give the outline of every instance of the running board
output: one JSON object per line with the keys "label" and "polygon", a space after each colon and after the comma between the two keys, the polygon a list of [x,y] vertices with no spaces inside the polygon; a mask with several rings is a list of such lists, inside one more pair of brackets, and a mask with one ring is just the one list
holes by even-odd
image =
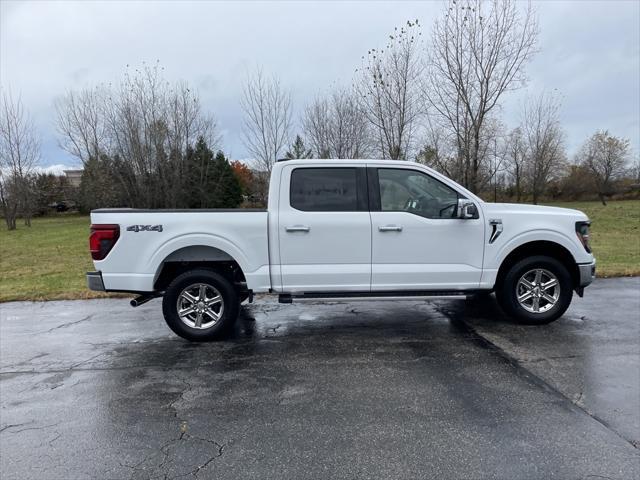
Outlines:
{"label": "running board", "polygon": [[347,301],[371,299],[378,300],[397,300],[420,299],[427,297],[444,297],[459,298],[486,290],[447,290],[437,291],[387,291],[365,292],[313,292],[289,294],[279,294],[279,303],[290,304],[294,299],[299,301],[325,299],[338,299]]}

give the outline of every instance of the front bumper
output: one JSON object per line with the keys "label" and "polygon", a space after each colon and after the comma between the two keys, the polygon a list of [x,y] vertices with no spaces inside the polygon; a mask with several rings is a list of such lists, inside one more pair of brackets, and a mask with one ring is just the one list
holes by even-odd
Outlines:
{"label": "front bumper", "polygon": [[591,263],[583,264],[578,264],[579,274],[579,284],[578,286],[582,288],[587,286],[592,283],[596,276],[596,262],[594,259]]}
{"label": "front bumper", "polygon": [[105,291],[104,283],[102,278],[102,274],[99,270],[95,272],[86,272],[87,285],[90,290],[97,291]]}

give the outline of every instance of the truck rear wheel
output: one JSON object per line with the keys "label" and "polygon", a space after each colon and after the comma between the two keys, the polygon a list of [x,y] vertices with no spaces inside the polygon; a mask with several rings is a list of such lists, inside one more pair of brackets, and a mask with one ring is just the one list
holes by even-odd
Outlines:
{"label": "truck rear wheel", "polygon": [[564,314],[571,302],[573,293],[571,276],[564,265],[554,258],[546,256],[533,256],[521,260],[514,264],[503,277],[501,284],[497,285],[496,296],[503,310],[510,316],[521,323],[530,324],[546,324],[554,321]]}
{"label": "truck rear wheel", "polygon": [[163,312],[166,323],[172,331],[181,337],[191,341],[208,341],[223,338],[237,318],[239,310],[239,301],[236,291],[231,283],[225,278],[212,270],[204,269],[196,269],[184,273],[176,277],[169,285],[165,292],[163,299]]}

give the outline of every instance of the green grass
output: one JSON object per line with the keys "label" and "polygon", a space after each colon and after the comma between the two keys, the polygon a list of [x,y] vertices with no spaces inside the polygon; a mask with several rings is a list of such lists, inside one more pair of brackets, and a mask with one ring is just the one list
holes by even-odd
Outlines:
{"label": "green grass", "polygon": [[[93,269],[88,249],[89,217],[77,215],[61,215],[34,219],[31,229],[19,223],[17,230],[9,232],[0,224],[0,301],[93,298],[106,295],[89,291],[85,284],[85,272]],[[553,205],[582,210],[592,219],[592,246],[598,262],[598,276],[640,275],[640,200],[611,202],[605,207],[597,202],[562,202]]]}
{"label": "green grass", "polygon": [[602,277],[640,275],[640,200],[610,201],[605,207],[599,202],[558,202],[551,205],[580,210],[588,215],[592,223],[591,230],[591,245],[597,261],[597,276]]}
{"label": "green grass", "polygon": [[50,217],[34,218],[31,228],[24,226],[20,220],[16,231],[7,231],[4,222],[0,225],[0,301],[26,300],[71,299],[104,296],[87,290],[84,272],[94,270],[88,250],[89,220],[88,216],[72,215],[58,215]]}

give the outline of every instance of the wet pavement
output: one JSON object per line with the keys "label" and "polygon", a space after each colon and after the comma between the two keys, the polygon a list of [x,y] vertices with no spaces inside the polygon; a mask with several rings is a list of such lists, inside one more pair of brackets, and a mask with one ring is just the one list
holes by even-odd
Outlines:
{"label": "wet pavement", "polygon": [[158,299],[133,310],[125,299],[1,304],[0,311],[0,475],[1,479],[304,478],[570,478],[640,478],[640,279],[598,280],[556,324],[527,328],[505,321],[492,299],[277,304],[270,298],[246,307],[231,339],[211,344],[191,344],[174,336],[163,323]]}

